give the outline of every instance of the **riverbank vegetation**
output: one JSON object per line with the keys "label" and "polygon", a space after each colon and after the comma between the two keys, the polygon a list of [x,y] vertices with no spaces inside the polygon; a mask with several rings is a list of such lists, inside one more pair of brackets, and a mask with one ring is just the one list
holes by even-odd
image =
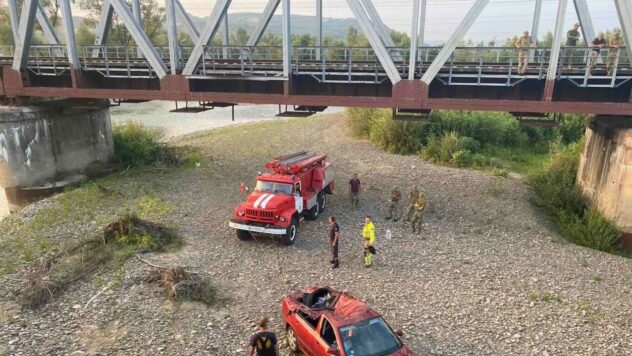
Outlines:
{"label": "riverbank vegetation", "polygon": [[576,179],[580,153],[584,146],[583,139],[587,117],[576,115],[561,116],[557,127],[522,127],[517,119],[507,113],[440,111],[433,112],[428,119],[422,122],[411,122],[393,121],[391,110],[365,109],[348,109],[347,116],[351,134],[357,138],[366,139],[388,152],[405,155],[418,154],[429,162],[463,168],[470,168],[488,171],[497,177],[506,177],[511,171],[525,176],[533,193],[533,202],[548,214],[557,225],[562,236],[573,243],[607,252],[617,252],[616,244],[619,234],[615,227],[596,211],[588,208],[576,184]]}

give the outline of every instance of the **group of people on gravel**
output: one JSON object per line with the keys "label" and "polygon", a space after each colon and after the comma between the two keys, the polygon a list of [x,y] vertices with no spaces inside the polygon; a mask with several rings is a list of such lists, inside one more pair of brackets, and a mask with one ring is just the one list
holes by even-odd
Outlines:
{"label": "group of people on gravel", "polygon": [[[420,233],[426,206],[426,200],[424,195],[417,187],[413,187],[408,196],[408,205],[404,221],[411,223],[411,229],[413,233]],[[375,244],[376,239],[375,228],[372,217],[368,215],[366,215],[361,235],[364,249],[364,261],[365,267],[370,268],[373,262],[373,257],[376,253]],[[332,253],[332,259],[330,262],[334,269],[339,267],[339,251],[340,229],[335,216],[329,217],[329,227],[328,232]],[[401,212],[400,205],[402,195],[398,187],[394,187],[391,191],[388,197],[386,220],[398,221],[405,215]],[[351,207],[358,210],[360,206],[360,197],[362,190],[362,184],[356,173],[349,182],[349,194]]]}
{"label": "group of people on gravel", "polygon": [[[413,187],[408,196],[408,208],[405,214],[400,211],[400,204],[402,195],[398,188],[394,187],[388,196],[385,220],[399,221],[405,215],[404,221],[409,222],[413,233],[420,233],[426,204],[425,196],[417,187]],[[264,317],[258,322],[259,330],[252,337],[249,343],[248,356],[274,356],[278,355],[278,343],[276,335],[268,329],[269,319]],[[366,215],[361,235],[364,249],[364,267],[371,268],[373,261],[373,257],[376,253],[375,245],[376,239],[375,227],[372,217]],[[328,234],[332,255],[331,264],[334,269],[340,267],[339,254],[340,229],[335,216],[330,216],[328,220]],[[362,185],[356,173],[349,182],[350,205],[354,209],[359,209]]]}

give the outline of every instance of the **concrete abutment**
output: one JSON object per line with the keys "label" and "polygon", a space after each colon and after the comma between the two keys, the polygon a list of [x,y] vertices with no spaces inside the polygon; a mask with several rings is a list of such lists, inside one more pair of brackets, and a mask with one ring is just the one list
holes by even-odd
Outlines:
{"label": "concrete abutment", "polygon": [[32,104],[27,106],[5,107],[0,108],[0,188],[0,194],[6,194],[10,210],[15,211],[32,200],[63,189],[65,185],[78,179],[90,167],[97,162],[106,163],[113,158],[113,142],[109,108],[106,101],[97,101],[59,100]]}
{"label": "concrete abutment", "polygon": [[623,244],[627,250],[632,251],[632,116],[627,117],[597,116],[591,122],[586,131],[586,145],[581,157],[578,172],[578,183],[583,194],[591,206],[599,210],[607,219],[611,221],[624,233]]}

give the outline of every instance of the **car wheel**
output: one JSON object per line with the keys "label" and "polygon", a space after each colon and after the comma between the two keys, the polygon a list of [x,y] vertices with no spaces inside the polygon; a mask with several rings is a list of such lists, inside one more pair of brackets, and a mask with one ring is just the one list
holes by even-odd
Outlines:
{"label": "car wheel", "polygon": [[289,325],[286,330],[287,340],[288,347],[291,353],[297,353],[299,350],[298,345],[298,341],[296,337],[295,333],[292,328]]}
{"label": "car wheel", "polygon": [[295,241],[297,236],[298,224],[297,220],[296,218],[292,218],[292,220],[290,224],[287,229],[287,233],[283,236],[282,240],[282,244],[286,246],[292,245]]}
{"label": "car wheel", "polygon": [[324,211],[326,207],[326,194],[322,193],[320,193],[317,199],[317,205],[319,210],[319,214],[324,212]]}
{"label": "car wheel", "polygon": [[252,239],[252,233],[248,231],[242,230],[236,230],[236,233],[239,240],[244,241],[248,241]]}

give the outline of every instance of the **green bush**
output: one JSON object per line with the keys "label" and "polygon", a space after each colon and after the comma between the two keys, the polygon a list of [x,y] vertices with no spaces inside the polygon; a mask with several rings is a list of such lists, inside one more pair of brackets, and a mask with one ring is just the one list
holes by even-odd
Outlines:
{"label": "green bush", "polygon": [[574,215],[579,216],[583,213],[585,206],[581,193],[576,185],[576,179],[580,153],[583,147],[583,141],[567,146],[553,145],[551,151],[549,162],[546,163],[543,170],[532,175],[528,178],[534,194],[536,204],[540,206],[550,214],[554,215],[560,211],[564,211]]}
{"label": "green bush", "polygon": [[612,252],[616,250],[616,242],[620,234],[615,227],[594,209],[588,209],[576,184],[576,179],[580,153],[584,146],[583,140],[572,145],[564,146],[560,143],[563,139],[560,135],[556,144],[552,145],[550,161],[546,164],[543,170],[530,176],[529,182],[534,195],[535,203],[540,206],[553,217],[559,228],[561,235],[569,241],[587,247],[606,252]]}
{"label": "green bush", "polygon": [[461,150],[453,154],[452,161],[456,166],[461,167],[469,167],[471,166],[473,162],[473,158],[472,154],[469,150],[465,149],[466,150]]}
{"label": "green bush", "polygon": [[179,160],[174,149],[161,141],[162,135],[160,131],[155,129],[150,128],[138,123],[128,123],[113,127],[113,136],[115,156],[119,162],[127,167],[134,168],[153,165],[156,166],[165,166],[178,164]]}
{"label": "green bush", "polygon": [[558,221],[560,232],[566,239],[576,244],[590,248],[606,252],[611,252],[615,251],[615,244],[620,234],[614,225],[601,216],[599,212],[593,209],[589,209],[582,217],[576,215],[567,213],[562,211],[558,215]]}

